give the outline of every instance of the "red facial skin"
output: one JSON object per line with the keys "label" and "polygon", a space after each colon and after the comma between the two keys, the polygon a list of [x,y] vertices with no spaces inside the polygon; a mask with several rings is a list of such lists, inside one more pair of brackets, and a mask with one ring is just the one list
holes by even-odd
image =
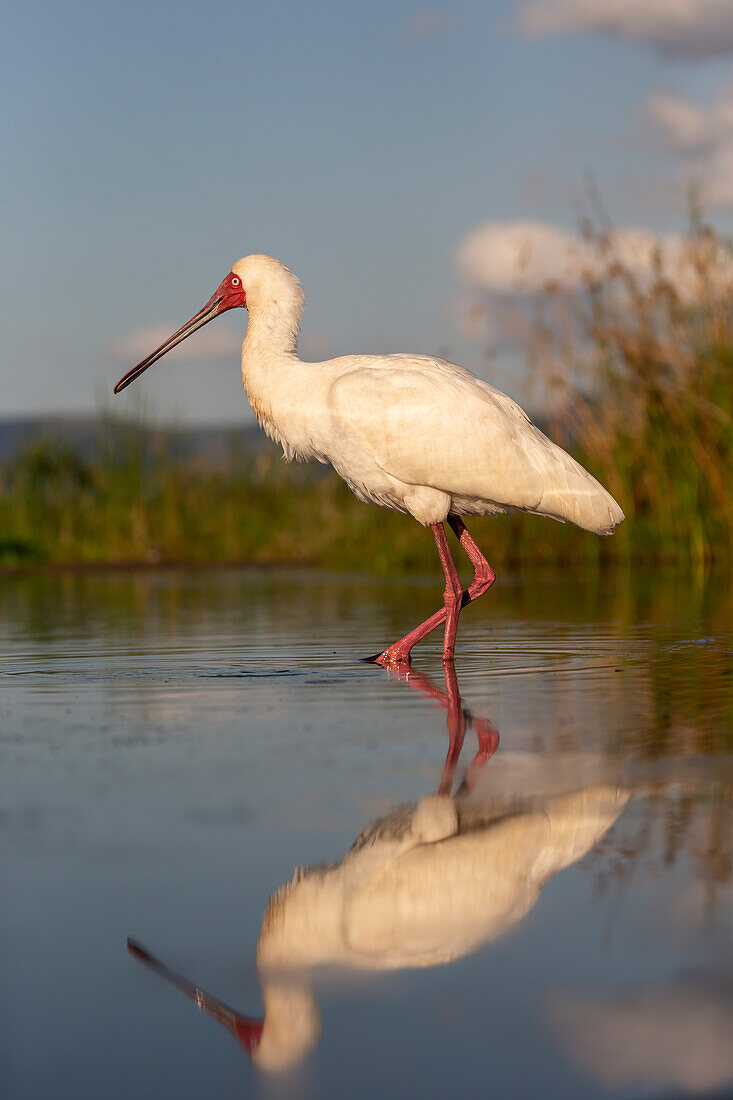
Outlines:
{"label": "red facial skin", "polygon": [[241,278],[233,272],[230,272],[220,285],[210,301],[220,298],[222,303],[218,311],[219,314],[235,307],[246,307],[246,293],[242,285]]}
{"label": "red facial skin", "polygon": [[242,1047],[252,1056],[257,1050],[260,1044],[264,1026],[264,1019],[252,1019],[236,1015],[234,1023],[233,1033]]}
{"label": "red facial skin", "polygon": [[230,272],[203,308],[197,313],[168,339],[147,357],[125,374],[116,384],[113,391],[115,395],[125,388],[151,365],[193,333],[227,310],[237,307],[246,307],[246,294],[240,277],[233,272]]}

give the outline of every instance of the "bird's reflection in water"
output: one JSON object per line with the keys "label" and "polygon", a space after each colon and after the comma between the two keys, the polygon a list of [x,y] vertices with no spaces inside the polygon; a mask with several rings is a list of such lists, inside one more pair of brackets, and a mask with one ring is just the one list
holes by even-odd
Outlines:
{"label": "bird's reflection in water", "polygon": [[[225,1025],[263,1069],[278,1070],[294,1064],[314,1046],[320,1033],[320,1017],[312,986],[316,971],[330,967],[382,970],[441,965],[474,952],[520,920],[533,906],[545,882],[593,848],[619,816],[628,796],[616,783],[575,784],[565,772],[565,790],[557,791],[557,776],[531,795],[518,796],[516,787],[503,798],[482,784],[482,770],[498,746],[498,734],[487,719],[475,716],[462,706],[454,665],[445,665],[445,691],[429,677],[409,667],[395,674],[446,709],[449,747],[438,791],[368,824],[341,861],[326,866],[298,867],[292,880],[278,889],[269,900],[258,939],[257,965],[264,1003],[264,1017],[245,1017],[162,965],[135,941],[128,941],[129,951],[192,998],[199,1007]],[[478,734],[477,752],[455,794],[451,794],[464,737],[469,726]]]}

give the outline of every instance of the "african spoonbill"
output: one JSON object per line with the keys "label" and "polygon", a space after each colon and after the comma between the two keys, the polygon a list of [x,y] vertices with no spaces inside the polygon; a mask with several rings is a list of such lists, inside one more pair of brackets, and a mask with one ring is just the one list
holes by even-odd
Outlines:
{"label": "african spoonbill", "polygon": [[[162,356],[226,310],[244,306],[250,315],[241,360],[244,389],[257,418],[269,437],[281,444],[286,458],[330,463],[360,500],[409,514],[432,531],[446,580],[443,607],[373,659],[387,668],[409,663],[412,647],[444,622],[443,660],[452,660],[461,608],[484,594],[494,582],[494,572],[465,525],[463,518],[518,510],[571,522],[597,534],[611,534],[625,516],[611,495],[567,453],[549,440],[514,401],[461,366],[428,355],[352,355],[317,363],[301,362],[295,348],[305,299],[298,278],[280,262],[265,255],[251,255],[235,263],[208,303],[172,336],[119,380],[113,390],[119,393]],[[447,541],[444,522],[449,524],[474,568],[474,578],[465,592]]]}
{"label": "african spoonbill", "polygon": [[245,1017],[204,990],[166,968],[134,940],[127,940],[130,952],[184,992],[197,1006],[227,1027],[263,1070],[283,1070],[301,1060],[317,1041],[322,1027],[315,992],[319,972],[335,967],[374,972],[438,966],[472,954],[519,922],[533,907],[546,881],[593,849],[623,811],[629,793],[614,785],[600,783],[563,793],[511,801],[473,791],[451,797],[432,794],[368,825],[341,861],[325,866],[297,868],[292,881],[280,887],[271,897],[262,922],[257,948],[257,968],[264,1004],[263,1017]]}

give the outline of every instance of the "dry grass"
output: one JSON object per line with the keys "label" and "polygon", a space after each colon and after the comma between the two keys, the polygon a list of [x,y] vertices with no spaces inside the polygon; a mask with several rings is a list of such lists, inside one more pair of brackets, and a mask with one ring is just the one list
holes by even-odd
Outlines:
{"label": "dry grass", "polygon": [[702,561],[728,558],[733,544],[733,261],[730,244],[694,219],[688,236],[672,257],[656,253],[642,276],[621,261],[615,251],[612,232],[586,225],[591,260],[574,290],[549,286],[538,306],[534,329],[533,363],[551,395],[552,434],[603,481],[624,507],[628,520],[617,533],[618,552],[632,559]]}

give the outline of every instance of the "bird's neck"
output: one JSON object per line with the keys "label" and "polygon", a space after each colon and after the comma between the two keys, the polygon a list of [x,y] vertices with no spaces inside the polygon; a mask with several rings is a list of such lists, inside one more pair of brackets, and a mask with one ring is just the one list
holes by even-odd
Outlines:
{"label": "bird's neck", "polygon": [[248,303],[249,318],[243,353],[250,359],[260,358],[264,355],[270,357],[285,356],[292,358],[297,355],[296,348],[301,318],[301,303],[288,295],[284,294],[277,298],[270,299],[262,303]]}
{"label": "bird's neck", "polygon": [[242,349],[242,379],[248,399],[259,421],[268,430],[269,426],[277,428],[278,413],[288,392],[288,384],[292,382],[292,373],[297,368],[298,360],[296,347],[300,318],[293,308],[284,303],[269,302],[264,305],[250,306],[247,331]]}
{"label": "bird's neck", "polygon": [[[268,435],[283,446],[287,458],[316,457],[308,414],[315,412],[314,401],[316,397],[311,379],[319,365],[300,362],[297,352],[297,338],[300,325],[300,303],[284,299],[270,300],[266,304],[249,307],[248,327],[242,350],[242,378],[247,397],[258,420]],[[307,392],[309,400],[303,400]]]}
{"label": "bird's neck", "polygon": [[321,1029],[320,1015],[315,998],[305,979],[286,978],[264,980],[262,988],[265,1007],[263,1031],[255,1060],[265,1068],[282,1069],[296,1062],[306,1054],[316,1043]]}

